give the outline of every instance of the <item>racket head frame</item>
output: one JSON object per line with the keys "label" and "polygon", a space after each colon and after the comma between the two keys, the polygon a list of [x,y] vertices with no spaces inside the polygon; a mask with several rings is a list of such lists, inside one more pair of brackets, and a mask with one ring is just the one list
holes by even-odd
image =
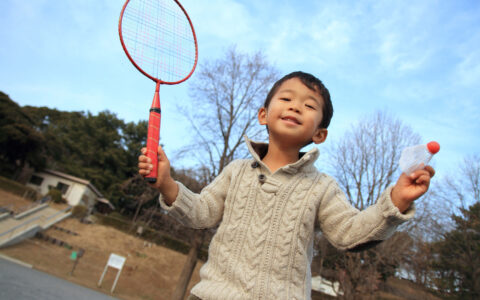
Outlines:
{"label": "racket head frame", "polygon": [[126,0],[122,8],[119,20],[118,28],[120,39],[121,44],[124,51],[130,61],[135,67],[139,71],[144,75],[152,80],[157,83],[171,85],[178,84],[185,81],[190,78],[194,71],[197,65],[198,57],[198,48],[197,39],[194,27],[192,22],[188,14],[184,8],[178,0],[173,0],[180,8],[184,14],[187,19],[191,29],[195,46],[195,58],[194,63],[191,70],[183,79],[176,81],[165,81],[150,75],[141,68],[135,61],[130,54],[126,46],[123,38],[122,27],[122,23],[125,10],[127,6],[131,0]]}

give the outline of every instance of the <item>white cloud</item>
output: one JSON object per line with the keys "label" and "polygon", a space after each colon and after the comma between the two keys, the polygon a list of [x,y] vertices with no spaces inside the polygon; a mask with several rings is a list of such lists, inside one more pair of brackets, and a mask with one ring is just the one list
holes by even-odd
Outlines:
{"label": "white cloud", "polygon": [[271,16],[274,21],[269,22],[269,26],[263,26],[262,35],[268,56],[281,64],[301,67],[308,67],[333,65],[344,62],[351,49],[351,34],[352,36],[351,24],[344,18],[336,18],[336,11],[340,9],[337,4],[324,3],[321,5],[315,5],[306,7],[290,6],[283,6]]}
{"label": "white cloud", "polygon": [[8,18],[2,22],[1,36],[6,35],[3,40],[7,39],[9,48],[5,50],[29,57],[35,57],[39,60],[51,59],[56,60],[61,58],[75,60],[99,60],[111,57],[111,51],[119,49],[119,41],[117,27],[121,4],[113,1],[79,1],[70,0],[61,2],[43,1],[11,1],[8,11]]}
{"label": "white cloud", "polygon": [[480,47],[480,31],[469,39],[465,41],[461,44],[457,46],[457,52],[460,58],[460,61],[455,67],[452,78],[452,82],[466,87],[472,87],[478,90],[478,87],[480,83]]}
{"label": "white cloud", "polygon": [[208,5],[204,4],[200,4],[196,1],[185,1],[183,5],[192,19],[192,21],[196,31],[200,35],[208,36],[210,38],[229,40],[241,40],[253,32],[252,26],[254,18],[250,14],[245,5],[233,0],[213,0],[208,2]]}
{"label": "white cloud", "polygon": [[431,14],[432,8],[431,3],[423,2],[410,3],[409,5],[399,2],[379,2],[374,8],[375,15],[378,19],[373,21],[372,26],[375,31],[378,44],[377,53],[381,64],[384,69],[402,73],[416,71],[424,67],[432,55],[433,49],[436,45],[435,35],[433,37],[431,29],[435,27],[438,21],[438,16]]}
{"label": "white cloud", "polygon": [[346,52],[350,49],[350,28],[348,24],[341,21],[333,20],[322,29],[316,30],[312,33],[313,41],[314,42],[318,43],[319,47],[320,47],[331,53]]}

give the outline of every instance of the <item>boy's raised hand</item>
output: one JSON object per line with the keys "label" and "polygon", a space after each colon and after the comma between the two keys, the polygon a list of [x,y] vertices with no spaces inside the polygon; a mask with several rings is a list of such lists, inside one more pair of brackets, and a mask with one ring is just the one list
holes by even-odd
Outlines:
{"label": "boy's raised hand", "polygon": [[433,177],[436,171],[430,166],[426,166],[425,168],[416,171],[409,175],[402,173],[394,187],[391,192],[391,198],[393,203],[402,213],[406,211],[410,206],[413,201],[417,199],[424,194],[428,190],[430,182],[431,177]]}
{"label": "boy's raised hand", "polygon": [[[158,145],[158,164],[157,179],[155,183],[151,183],[150,185],[156,188],[164,195],[164,199],[167,204],[173,203],[178,193],[178,187],[173,179],[170,174],[170,163],[162,147]],[[141,154],[138,159],[139,174],[143,176],[148,175],[153,167],[150,159],[145,155],[147,150],[145,147],[141,149],[142,156]]]}

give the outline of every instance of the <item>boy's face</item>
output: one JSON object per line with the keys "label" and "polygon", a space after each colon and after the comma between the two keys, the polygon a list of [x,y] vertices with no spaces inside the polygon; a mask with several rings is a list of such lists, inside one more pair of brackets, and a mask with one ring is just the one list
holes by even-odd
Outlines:
{"label": "boy's face", "polygon": [[319,93],[308,88],[297,78],[292,78],[282,83],[278,90],[273,96],[268,107],[259,109],[258,117],[260,124],[268,126],[269,134],[272,138],[302,147],[312,141],[317,144],[322,143],[326,138],[328,131],[324,128],[319,128],[323,116],[322,109],[324,104],[323,99]]}

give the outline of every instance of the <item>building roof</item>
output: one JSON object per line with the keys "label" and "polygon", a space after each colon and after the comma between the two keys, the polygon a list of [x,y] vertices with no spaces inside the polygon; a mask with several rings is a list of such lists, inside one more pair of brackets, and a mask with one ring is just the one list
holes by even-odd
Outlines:
{"label": "building roof", "polygon": [[108,201],[107,199],[103,198],[103,196],[93,185],[90,181],[77,177],[68,174],[53,170],[47,169],[45,169],[40,172],[42,172],[53,175],[70,180],[71,181],[86,185],[87,186],[95,193],[97,197],[102,198]]}
{"label": "building roof", "polygon": [[97,201],[103,203],[107,205],[113,210],[116,208],[114,206],[108,199],[104,198],[98,198]]}

